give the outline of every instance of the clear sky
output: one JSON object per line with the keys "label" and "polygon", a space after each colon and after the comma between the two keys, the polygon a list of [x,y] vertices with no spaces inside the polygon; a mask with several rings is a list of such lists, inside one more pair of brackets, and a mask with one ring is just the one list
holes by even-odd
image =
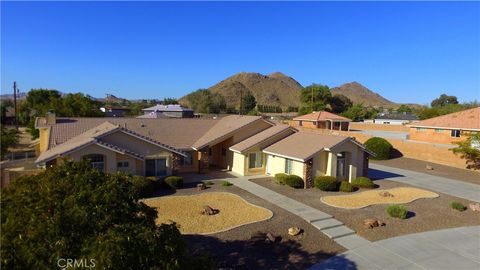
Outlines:
{"label": "clear sky", "polygon": [[80,91],[96,97],[103,97],[105,93],[127,98],[149,98],[180,97],[193,90],[206,88],[235,73],[245,71],[265,74],[280,71],[294,78],[305,86],[315,82],[334,87],[346,82],[357,81],[395,102],[428,103],[443,92],[455,95],[462,101],[480,100],[480,2],[298,2],[73,2],[7,2],[1,1],[1,93],[10,92],[14,79],[23,92],[33,88],[48,88],[68,92]]}

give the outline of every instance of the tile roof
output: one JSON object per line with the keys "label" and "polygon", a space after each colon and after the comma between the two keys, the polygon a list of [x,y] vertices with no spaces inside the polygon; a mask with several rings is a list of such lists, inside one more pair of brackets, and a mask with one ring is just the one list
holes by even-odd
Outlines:
{"label": "tile roof", "polygon": [[480,107],[470,109],[445,115],[432,118],[417,122],[410,125],[412,127],[427,127],[440,128],[455,129],[476,130],[480,130]]}
{"label": "tile roof", "polygon": [[248,150],[265,141],[274,136],[284,133],[285,137],[296,132],[293,128],[288,125],[276,125],[265,130],[236,144],[228,148],[233,151],[240,152],[240,153]]}
{"label": "tile roof", "polygon": [[216,143],[221,140],[230,136],[239,129],[258,121],[264,121],[261,116],[230,115],[225,117],[220,118],[217,124],[216,124],[200,137],[191,147],[197,150],[209,145]]}
{"label": "tile roof", "polygon": [[314,112],[309,114],[303,115],[292,119],[295,121],[301,120],[304,121],[324,121],[328,120],[347,121],[351,121],[351,120],[345,117],[341,116],[325,111],[317,111],[319,112]]}
{"label": "tile roof", "polygon": [[165,105],[158,104],[149,108],[141,109],[146,112],[150,111],[169,112],[175,112],[190,111],[194,111],[191,109],[182,107],[182,106],[177,104],[173,104]]}
{"label": "tile roof", "polygon": [[323,150],[329,149],[345,141],[351,140],[351,138],[347,137],[332,135],[327,135],[310,132],[298,132],[264,149],[263,152],[302,161],[302,162],[307,160],[317,153]]}

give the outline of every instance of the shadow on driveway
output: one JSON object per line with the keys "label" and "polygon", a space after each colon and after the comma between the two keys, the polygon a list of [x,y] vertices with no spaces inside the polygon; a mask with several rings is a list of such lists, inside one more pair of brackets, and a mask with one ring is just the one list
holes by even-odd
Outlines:
{"label": "shadow on driveway", "polygon": [[375,180],[379,180],[389,178],[405,177],[405,175],[401,175],[399,174],[393,173],[386,171],[369,168],[369,170],[368,175],[370,179]]}

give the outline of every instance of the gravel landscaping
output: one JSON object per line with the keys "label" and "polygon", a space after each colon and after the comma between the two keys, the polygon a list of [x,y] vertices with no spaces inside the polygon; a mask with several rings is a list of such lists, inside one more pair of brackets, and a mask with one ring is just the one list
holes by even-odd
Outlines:
{"label": "gravel landscaping", "polygon": [[[171,197],[182,195],[204,194],[211,192],[228,192],[239,195],[248,202],[268,209],[273,212],[273,217],[267,220],[238,227],[224,232],[207,235],[191,234],[183,234],[184,238],[187,242],[192,253],[197,254],[208,253],[216,263],[216,268],[239,269],[305,269],[312,265],[346,250],[302,219],[274,205],[235,186],[222,186],[222,181],[211,181],[215,183],[203,191],[197,191],[195,184],[186,184],[187,187],[175,191],[166,190],[160,195]],[[265,235],[268,231],[278,238],[275,243],[267,243],[264,237],[260,238],[256,234]],[[294,226],[301,228],[304,232],[297,236],[288,236],[288,229]]]}
{"label": "gravel landscaping", "polygon": [[[228,230],[246,224],[262,221],[271,218],[273,214],[271,211],[265,208],[253,205],[247,202],[239,196],[231,193],[223,192],[209,192],[194,195],[184,196],[166,196],[146,199],[144,202],[151,207],[156,208],[158,213],[157,224],[174,222],[177,223],[182,234],[210,234]],[[211,207],[216,214],[211,215],[207,215],[200,213],[205,205]]]}
{"label": "gravel landscaping", "polygon": [[[321,191],[315,188],[307,189],[294,189],[289,187],[276,184],[273,178],[268,178],[254,179],[249,181],[251,181],[279,193],[332,215],[348,227],[356,231],[357,234],[371,241],[375,241],[397,236],[414,233],[435,230],[457,227],[480,225],[480,212],[474,212],[470,210],[460,212],[451,208],[450,203],[456,201],[468,206],[470,201],[440,193],[438,198],[430,199],[419,199],[409,203],[404,204],[409,212],[405,220],[389,217],[386,211],[387,205],[373,205],[359,209],[344,209],[330,206],[320,201],[323,196],[351,194],[349,193]],[[379,185],[379,189],[389,189],[399,187],[411,187],[408,185],[386,180],[379,180],[374,183]],[[363,223],[366,218],[374,218],[386,223],[386,226],[377,227],[373,229],[366,228]],[[352,194],[364,191],[369,189],[361,189]]]}
{"label": "gravel landscaping", "polygon": [[[404,187],[395,188],[386,190],[382,189],[366,190],[368,191],[357,192],[353,194],[343,195],[339,191],[339,195],[327,196],[321,198],[321,201],[331,206],[348,209],[358,209],[377,204],[393,204],[408,203],[421,198],[435,198],[439,196],[438,194],[427,190],[416,188]],[[381,196],[382,192],[386,192],[392,196]]]}

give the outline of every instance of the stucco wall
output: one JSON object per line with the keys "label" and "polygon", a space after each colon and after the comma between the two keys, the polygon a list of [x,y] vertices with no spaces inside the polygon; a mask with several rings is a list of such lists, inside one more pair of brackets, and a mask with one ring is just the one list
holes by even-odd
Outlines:
{"label": "stucco wall", "polygon": [[170,156],[171,154],[170,152],[163,148],[150,143],[143,140],[121,132],[116,132],[102,138],[102,141],[113,144],[132,151],[139,154],[146,156],[155,156],[160,155],[164,156],[165,155]]}
{"label": "stucco wall", "polygon": [[409,139],[414,140],[430,142],[437,143],[443,143],[448,144],[456,142],[465,140],[467,137],[468,131],[462,131],[459,137],[451,137],[451,130],[447,129],[435,130],[436,129],[427,128],[419,130],[413,127],[409,131]]}
{"label": "stucco wall", "polygon": [[246,157],[243,155],[239,153],[235,153],[234,151],[233,156],[233,164],[232,171],[238,174],[243,175],[244,175],[245,171],[245,162]]}
{"label": "stucco wall", "polygon": [[82,160],[84,156],[91,154],[100,154],[104,156],[105,167],[105,171],[108,172],[115,172],[117,171],[116,164],[117,160],[116,157],[116,153],[103,147],[101,147],[97,145],[91,145],[70,154],[69,157],[76,161],[80,161]]}
{"label": "stucco wall", "polygon": [[135,161],[139,160],[127,155],[123,155],[118,153],[116,153],[116,163],[124,161],[128,162],[128,165],[130,165],[126,168],[118,168],[117,166],[117,170],[123,172],[134,174],[140,174],[141,172],[137,171],[137,162]]}
{"label": "stucco wall", "polygon": [[393,131],[408,132],[409,128],[407,126],[401,125],[382,125],[370,123],[358,122],[350,122],[350,130],[372,130],[389,131]]}
{"label": "stucco wall", "polygon": [[333,148],[331,152],[336,155],[342,152],[347,152],[347,164],[353,166],[356,172],[355,177],[355,178],[361,176],[362,176],[363,170],[363,164],[364,160],[363,151],[360,147],[355,144],[351,142],[346,142],[334,148]]}
{"label": "stucco wall", "polygon": [[199,152],[197,151],[191,151],[192,155],[192,165],[180,165],[178,169],[178,172],[184,173],[187,172],[198,172],[199,166]]}
{"label": "stucco wall", "polygon": [[[280,173],[285,173],[285,161],[286,159],[282,157],[270,155],[267,155],[270,160],[269,159],[270,165],[270,175],[274,176],[275,174]],[[298,161],[293,160],[292,167],[292,174],[294,174],[298,176],[303,178],[303,163]]]}
{"label": "stucco wall", "polygon": [[40,153],[41,153],[47,150],[48,146],[49,136],[49,128],[39,128],[39,149]]}

